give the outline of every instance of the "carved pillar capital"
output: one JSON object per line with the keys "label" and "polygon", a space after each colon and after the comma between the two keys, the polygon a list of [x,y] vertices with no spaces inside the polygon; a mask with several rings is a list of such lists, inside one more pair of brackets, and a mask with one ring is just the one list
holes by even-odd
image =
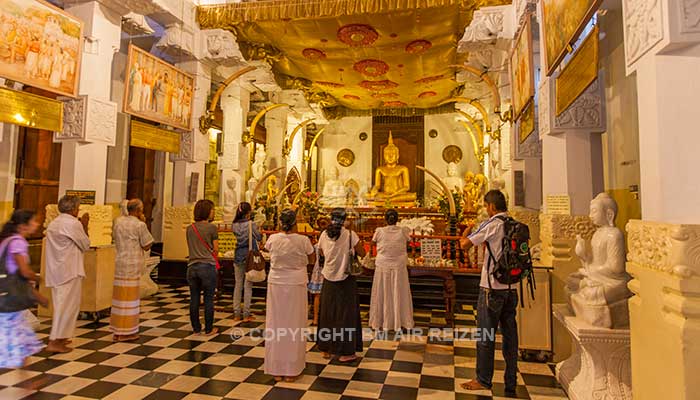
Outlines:
{"label": "carved pillar capital", "polygon": [[64,104],[64,111],[63,132],[56,132],[53,138],[57,141],[75,140],[90,143],[105,143],[111,146],[115,145],[117,122],[117,104],[113,102],[96,98],[92,96],[82,95],[77,98],[65,97],[58,97]]}
{"label": "carved pillar capital", "polygon": [[543,214],[540,214],[540,237],[542,244],[542,253],[541,260],[544,265],[552,265],[557,261],[569,262],[576,257],[573,251],[577,234],[586,239],[590,239],[595,231],[595,227],[588,216],[577,216],[550,214]]}

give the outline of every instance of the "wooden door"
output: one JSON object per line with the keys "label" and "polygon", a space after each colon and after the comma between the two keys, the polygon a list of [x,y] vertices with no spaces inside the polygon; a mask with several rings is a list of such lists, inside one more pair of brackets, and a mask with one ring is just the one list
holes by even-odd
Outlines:
{"label": "wooden door", "polygon": [[[61,143],[53,143],[53,132],[49,131],[30,128],[20,127],[18,137],[18,145],[14,199],[14,209],[22,208],[36,210],[39,222],[43,224],[45,217],[45,207],[49,204],[56,204],[59,197],[60,164],[61,156]],[[39,229],[31,239],[37,239],[42,237],[43,229]]]}
{"label": "wooden door", "polygon": [[150,231],[153,218],[153,210],[156,204],[157,200],[155,196],[155,150],[153,150],[130,146],[129,151],[128,179],[127,184],[127,199],[138,198],[142,200],[144,205],[144,214],[146,218],[146,223]]}
{"label": "wooden door", "polygon": [[[424,188],[424,173],[415,168],[416,165],[424,165],[424,120],[422,116],[419,117],[373,117],[373,124],[372,161],[373,171],[384,163],[383,158],[383,151],[388,143],[389,133],[391,131],[394,143],[399,149],[399,164],[407,167],[409,172],[411,192],[417,193],[419,199],[423,198]],[[374,186],[374,173],[372,178]]]}

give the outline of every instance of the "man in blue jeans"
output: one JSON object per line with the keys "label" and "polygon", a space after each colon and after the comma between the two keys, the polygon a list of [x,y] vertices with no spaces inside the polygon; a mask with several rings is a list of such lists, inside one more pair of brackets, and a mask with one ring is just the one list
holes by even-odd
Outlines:
{"label": "man in blue jeans", "polygon": [[494,371],[495,333],[499,326],[503,339],[502,350],[506,365],[504,381],[506,395],[515,395],[517,380],[518,337],[516,321],[516,310],[518,302],[518,294],[516,290],[498,282],[491,274],[495,267],[495,262],[501,256],[504,233],[503,222],[499,217],[505,217],[507,213],[507,204],[504,194],[497,190],[491,190],[484,196],[484,205],[490,218],[479,226],[475,232],[469,235],[469,229],[465,230],[460,243],[462,250],[487,243],[494,258],[492,260],[487,249],[485,254],[481,277],[477,309],[477,324],[479,335],[477,346],[477,361],[476,378],[462,385],[465,390],[490,390],[492,386],[492,379]]}

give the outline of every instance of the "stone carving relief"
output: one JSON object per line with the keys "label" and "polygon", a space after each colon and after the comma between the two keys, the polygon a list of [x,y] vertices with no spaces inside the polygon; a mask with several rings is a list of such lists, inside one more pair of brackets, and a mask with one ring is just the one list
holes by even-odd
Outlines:
{"label": "stone carving relief", "polygon": [[244,65],[245,61],[236,41],[235,35],[229,31],[221,29],[208,29],[200,31],[200,44],[201,54],[198,55],[198,58],[214,62],[220,65],[231,66],[237,66]]}
{"label": "stone carving relief", "polygon": [[122,30],[128,34],[132,36],[146,35],[150,35],[154,33],[154,31],[148,24],[146,20],[144,15],[139,14],[132,12],[122,17]]}
{"label": "stone carving relief", "polygon": [[[91,246],[101,246],[110,245],[112,241],[113,207],[108,205],[81,205],[79,211],[79,217],[85,213],[89,213],[90,219],[88,226],[88,234]],[[50,222],[54,220],[59,214],[58,208],[56,204],[51,204],[46,206],[46,217],[44,223],[44,228],[47,228]]]}
{"label": "stone carving relief", "polygon": [[663,27],[662,0],[623,0],[623,13],[625,36],[625,50],[627,66],[631,66],[655,45],[663,39],[664,35]]}
{"label": "stone carving relief", "polygon": [[591,131],[605,132],[606,128],[604,90],[600,77],[592,83],[567,110],[555,118],[553,131],[576,129],[585,129]]}
{"label": "stone carving relief", "polygon": [[179,154],[175,155],[171,155],[171,160],[176,161],[184,160],[185,161],[194,161],[194,131],[190,130],[188,131],[182,131],[180,134],[180,150]]}
{"label": "stone carving relief", "polygon": [[163,226],[163,240],[164,244],[163,253],[163,257],[169,259],[182,259],[186,258],[188,254],[186,238],[186,230],[189,224],[193,223],[193,206],[175,207],[164,207]]}
{"label": "stone carving relief", "polygon": [[536,11],[537,0],[515,0],[515,13],[518,24],[520,26],[522,25],[524,20],[525,16]]}
{"label": "stone carving relief", "polygon": [[[542,143],[539,137],[538,130],[539,129],[537,119],[535,117],[535,131],[531,134],[528,137],[523,143],[520,143],[519,134],[518,129],[519,131],[520,126],[516,124],[516,129],[513,129],[513,134],[512,138],[515,148],[514,159],[518,160],[528,158],[541,158],[542,154]],[[537,115],[537,106],[534,114]]]}
{"label": "stone carving relief", "polygon": [[700,32],[700,0],[684,0],[680,6],[682,7],[681,14],[683,16],[682,33],[696,33]]}
{"label": "stone carving relief", "polygon": [[494,44],[497,39],[503,31],[504,15],[502,11],[492,12],[478,10],[474,12],[471,24],[466,28],[463,36],[458,45],[458,52],[465,52],[485,46]]}
{"label": "stone carving relief", "polygon": [[61,97],[58,98],[63,102],[64,111],[63,124],[63,131],[55,133],[54,137],[56,141],[59,141],[71,139],[82,139],[85,125],[85,118],[87,98],[86,96],[81,96],[77,98]]}
{"label": "stone carving relief", "polygon": [[542,251],[541,261],[549,266],[553,260],[570,260],[573,256],[573,252],[576,236],[579,235],[585,239],[590,240],[595,230],[595,227],[588,216],[576,216],[545,214],[540,214],[540,218]]}
{"label": "stone carving relief", "polygon": [[88,97],[87,114],[85,128],[85,137],[87,141],[94,142],[103,142],[113,146],[115,145],[117,122],[117,104],[110,101],[100,100]]}
{"label": "stone carving relief", "polygon": [[188,56],[194,59],[194,34],[192,30],[182,26],[181,24],[167,25],[160,39],[153,46],[166,55],[176,56],[180,59]]}
{"label": "stone carving relief", "polygon": [[529,228],[531,237],[530,244],[533,246],[540,242],[540,215],[539,211],[527,209],[521,207],[517,207],[509,211],[510,215],[515,219],[526,224]]}

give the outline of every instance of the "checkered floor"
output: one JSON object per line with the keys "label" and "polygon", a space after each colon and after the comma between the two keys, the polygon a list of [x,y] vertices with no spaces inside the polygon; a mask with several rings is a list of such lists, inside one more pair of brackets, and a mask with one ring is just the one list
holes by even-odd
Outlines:
{"label": "checkered floor", "polygon": [[[284,400],[377,399],[398,400],[421,399],[496,399],[504,396],[503,375],[504,361],[498,352],[493,391],[465,393],[459,385],[473,377],[475,370],[475,342],[431,328],[440,326],[445,316],[436,311],[416,311],[416,321],[422,332],[431,335],[377,338],[368,330],[365,335],[365,346],[360,358],[350,366],[323,359],[312,342],[308,343],[307,365],[302,377],[294,383],[275,383],[272,377],[263,373],[264,341],[254,338],[256,330],[264,326],[264,303],[261,298],[254,306],[257,317],[255,322],[234,324],[231,320],[230,298],[217,303],[225,311],[216,313],[217,325],[222,333],[208,340],[192,336],[188,320],[188,288],[163,287],[157,295],[142,302],[141,335],[138,343],[112,343],[106,318],[98,322],[80,321],[73,344],[75,351],[56,356],[42,351],[29,359],[29,365],[20,370],[0,370],[0,399],[124,399],[128,400],[211,399]],[[519,366],[517,398],[546,400],[566,399],[566,395],[557,384],[550,365],[521,362]],[[465,306],[457,316],[458,333],[474,327],[474,311]],[[46,339],[50,330],[50,320],[42,320],[38,331],[41,338]]]}

